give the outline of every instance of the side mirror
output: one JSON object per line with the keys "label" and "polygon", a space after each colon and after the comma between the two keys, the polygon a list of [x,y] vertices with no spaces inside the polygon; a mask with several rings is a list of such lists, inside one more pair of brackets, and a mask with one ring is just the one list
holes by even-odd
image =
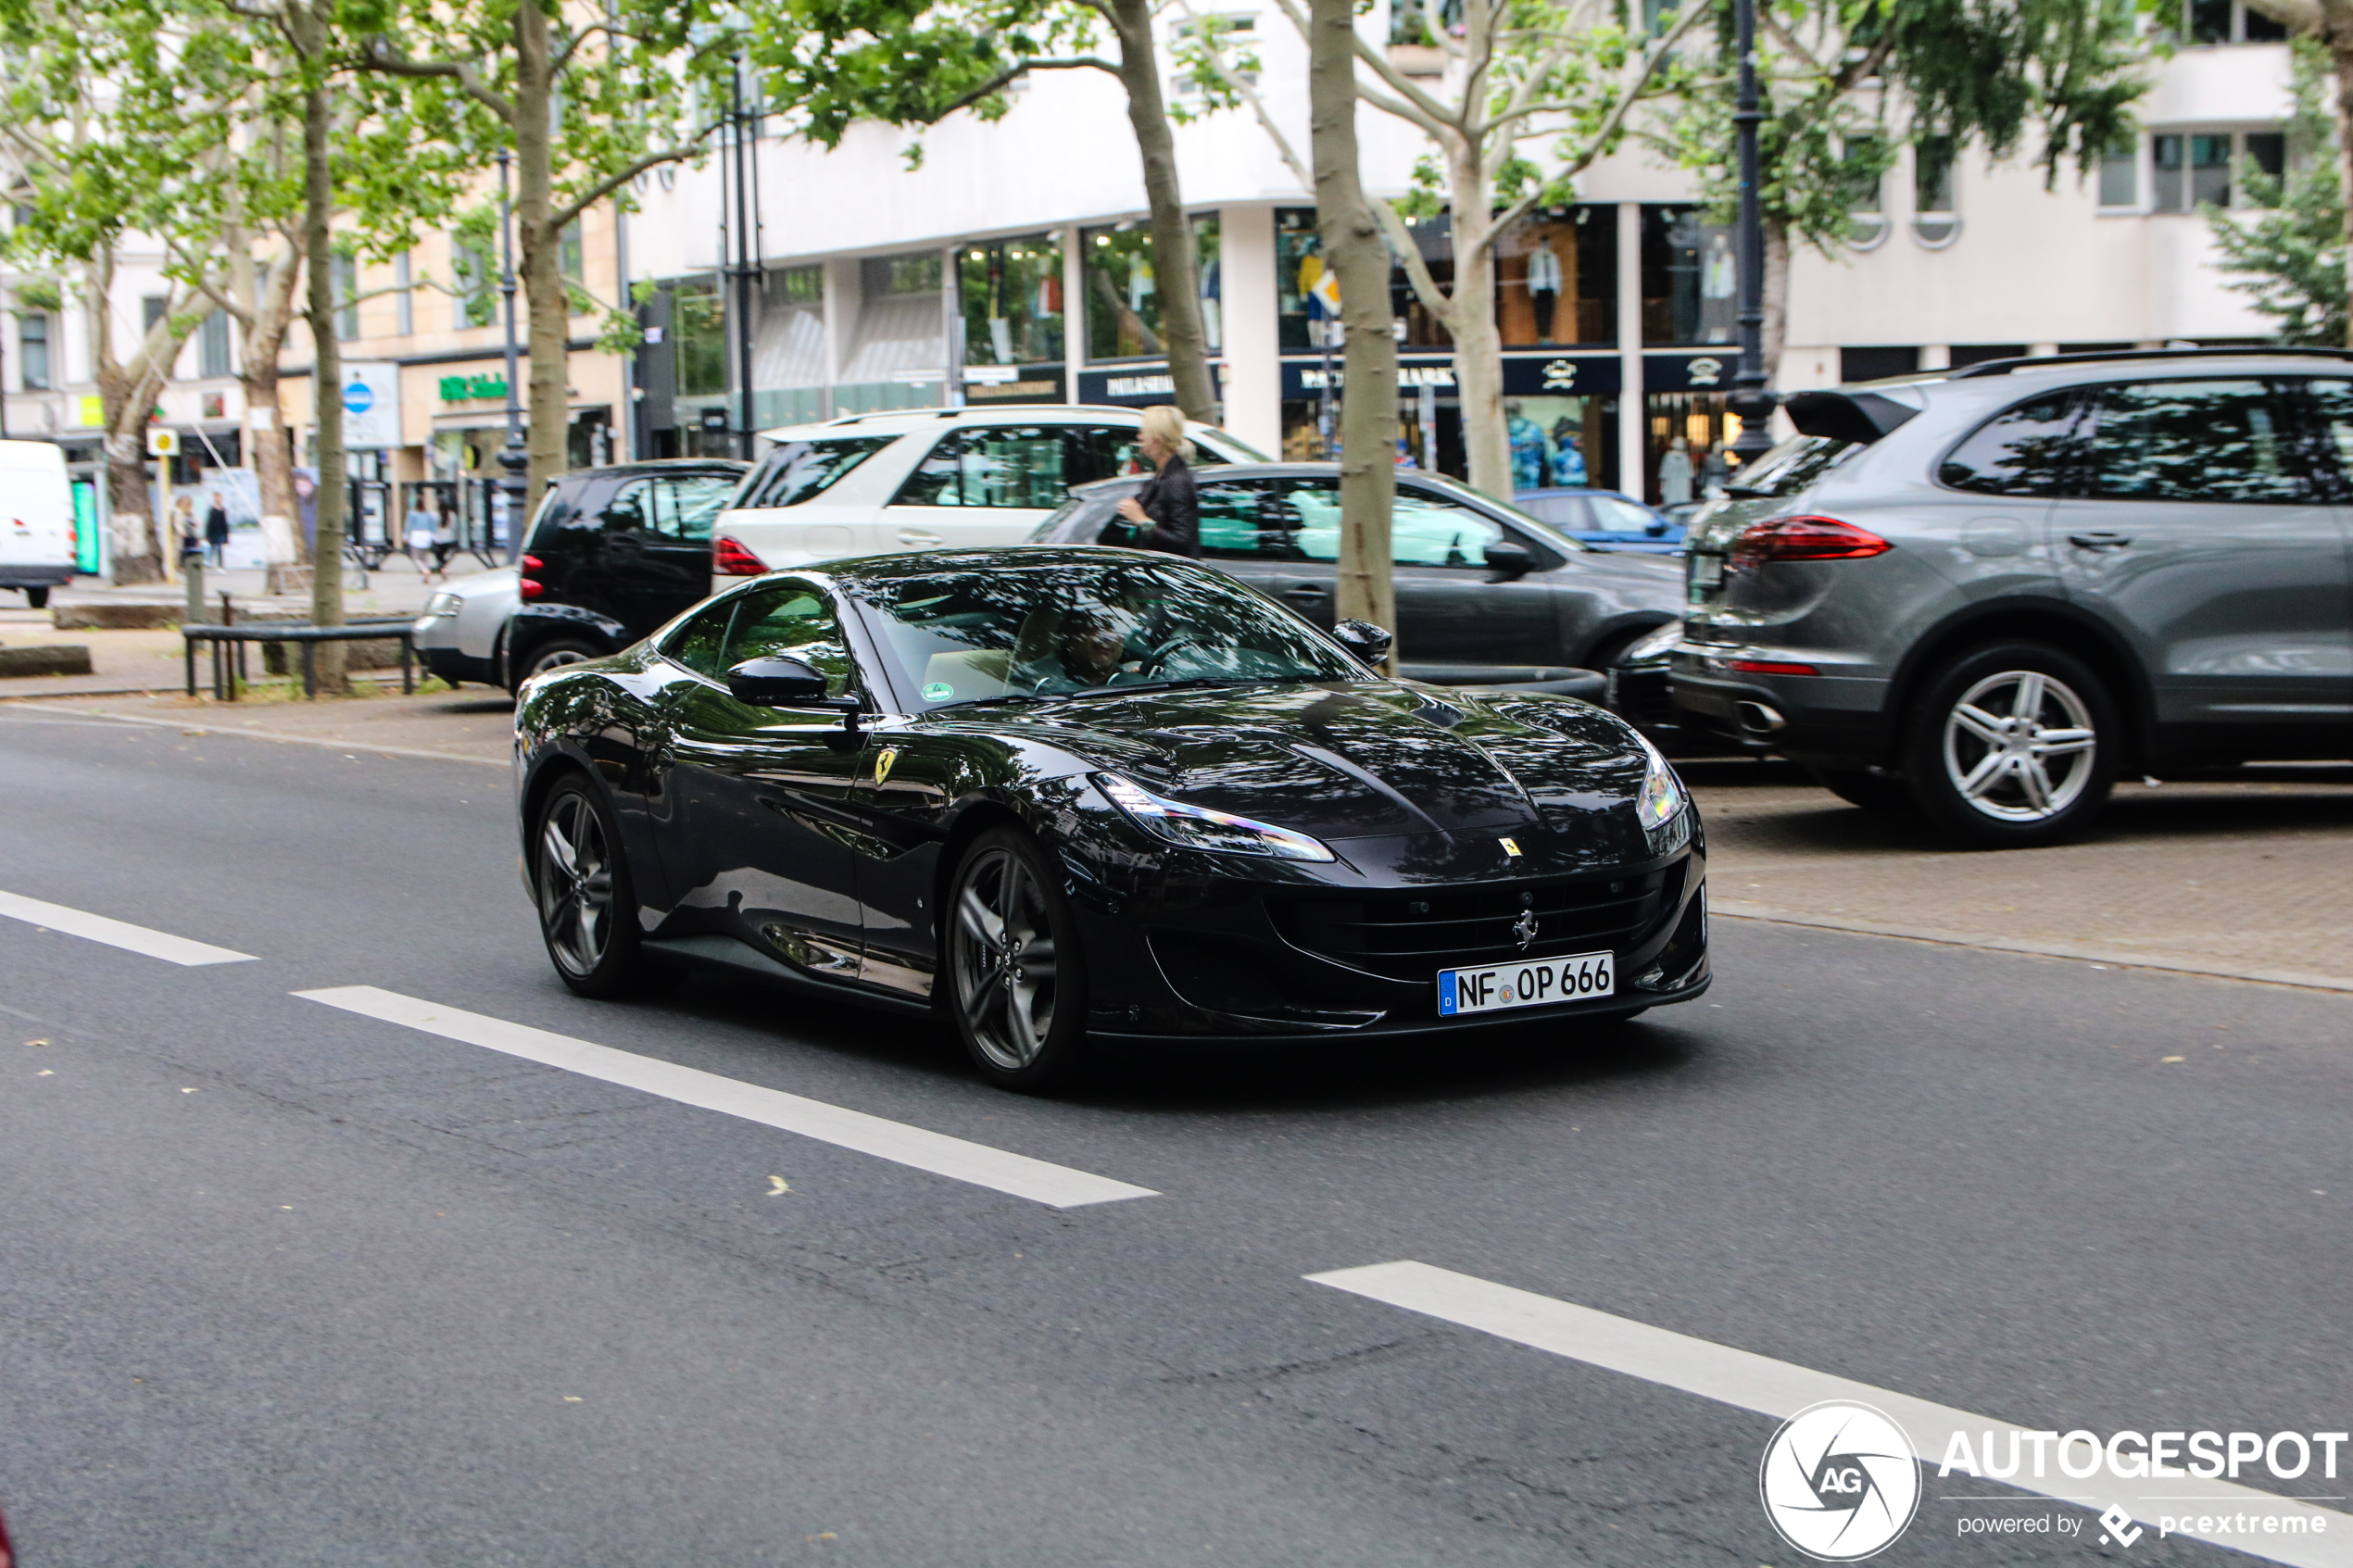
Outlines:
{"label": "side mirror", "polygon": [[826,676],[802,659],[785,656],[748,659],[729,670],[726,680],[731,694],[740,702],[764,707],[834,707],[841,704],[828,699]]}
{"label": "side mirror", "polygon": [[1381,669],[1394,644],[1394,635],[1387,630],[1365,621],[1352,619],[1339,621],[1333,630],[1333,635],[1340,644],[1361,661],[1378,671]]}
{"label": "side mirror", "polygon": [[1484,561],[1488,568],[1498,574],[1494,581],[1513,581],[1536,569],[1538,562],[1534,555],[1527,546],[1512,541],[1503,541],[1488,545],[1484,552]]}
{"label": "side mirror", "polygon": [[1645,533],[1653,537],[1663,537],[1671,526],[1669,520],[1663,517],[1654,516],[1646,526]]}

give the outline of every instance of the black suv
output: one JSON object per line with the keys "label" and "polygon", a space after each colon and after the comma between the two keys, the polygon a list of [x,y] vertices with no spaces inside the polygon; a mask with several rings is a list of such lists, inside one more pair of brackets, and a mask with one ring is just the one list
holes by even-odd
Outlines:
{"label": "black suv", "polygon": [[733,496],[749,465],[736,460],[699,458],[644,462],[569,472],[554,481],[518,558],[520,601],[504,637],[505,671],[513,684],[547,668],[619,652],[711,594],[712,524]]}

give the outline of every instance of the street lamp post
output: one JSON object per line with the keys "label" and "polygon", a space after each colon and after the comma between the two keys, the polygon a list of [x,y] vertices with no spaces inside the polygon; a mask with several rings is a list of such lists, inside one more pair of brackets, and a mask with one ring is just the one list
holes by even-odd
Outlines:
{"label": "street lamp post", "polygon": [[501,280],[505,333],[504,353],[506,389],[506,437],[498,460],[504,474],[499,483],[506,498],[507,544],[519,542],[523,522],[529,460],[522,420],[522,407],[518,394],[519,360],[515,304],[517,281],[514,270],[510,227],[510,154],[502,148],[497,155],[500,183],[500,228]]}
{"label": "street lamp post", "polygon": [[1759,182],[1758,128],[1762,119],[1755,68],[1755,0],[1735,0],[1738,94],[1735,117],[1739,177],[1738,242],[1739,323],[1741,334],[1741,362],[1728,407],[1742,421],[1742,431],[1731,451],[1743,469],[1771,446],[1768,426],[1777,401],[1769,387],[1770,371],[1764,362],[1762,337],[1764,248]]}

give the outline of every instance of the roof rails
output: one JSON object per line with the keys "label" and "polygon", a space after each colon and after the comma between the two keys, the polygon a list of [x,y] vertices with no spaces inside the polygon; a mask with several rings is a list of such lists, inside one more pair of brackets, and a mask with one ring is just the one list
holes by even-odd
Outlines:
{"label": "roof rails", "polygon": [[2208,358],[2304,357],[2353,360],[2353,349],[2279,345],[2227,346],[2100,351],[2028,358],[2012,358],[1989,360],[1951,371],[1950,379],[2006,375],[2020,370],[2099,362]]}

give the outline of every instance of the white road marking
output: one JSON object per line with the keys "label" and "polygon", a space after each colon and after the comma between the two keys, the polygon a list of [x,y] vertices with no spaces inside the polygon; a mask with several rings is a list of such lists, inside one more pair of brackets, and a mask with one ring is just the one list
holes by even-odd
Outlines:
{"label": "white road marking", "polygon": [[184,966],[199,966],[256,960],[254,956],[11,893],[0,892],[0,915]]}
{"label": "white road marking", "polygon": [[1158,1195],[1148,1189],[809,1098],[371,986],[347,986],[293,993],[306,999],[629,1087],[685,1104],[718,1111],[931,1173],[1062,1209]]}
{"label": "white road marking", "polygon": [[[1404,1261],[1305,1275],[1309,1281],[1780,1420],[1821,1400],[1850,1400],[1873,1406],[1893,1417],[1909,1436],[1919,1460],[1939,1466],[1956,1433],[2003,1435],[2026,1428],[1430,1265]],[[2092,1502],[2053,1487],[2085,1485],[2089,1478],[2051,1475],[2044,1484],[2024,1476],[1999,1483],[2079,1506],[2120,1505],[2145,1527],[2158,1512],[2138,1504],[2196,1500],[2227,1511],[2309,1518],[2312,1534],[2290,1537],[2172,1531],[2259,1558],[2302,1568],[2353,1568],[2353,1517],[2228,1482],[2165,1477],[2165,1497],[2116,1494]]]}

